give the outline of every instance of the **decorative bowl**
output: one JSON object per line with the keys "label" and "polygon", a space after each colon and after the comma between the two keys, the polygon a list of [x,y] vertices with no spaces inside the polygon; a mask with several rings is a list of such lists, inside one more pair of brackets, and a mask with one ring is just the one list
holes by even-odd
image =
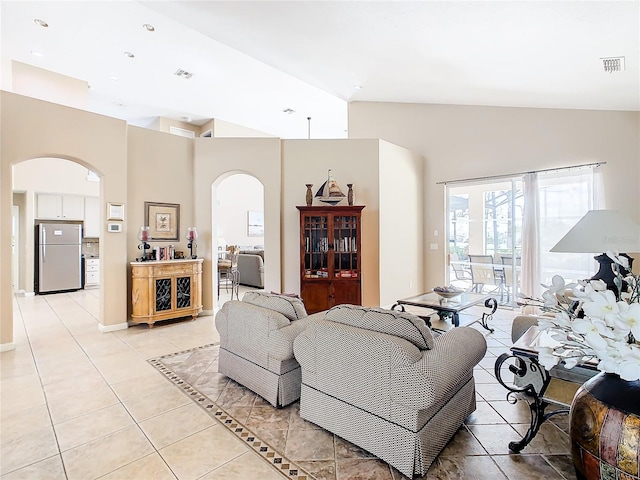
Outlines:
{"label": "decorative bowl", "polygon": [[448,299],[456,297],[464,293],[464,290],[449,292],[445,291],[441,291],[431,290],[435,293],[444,298]]}

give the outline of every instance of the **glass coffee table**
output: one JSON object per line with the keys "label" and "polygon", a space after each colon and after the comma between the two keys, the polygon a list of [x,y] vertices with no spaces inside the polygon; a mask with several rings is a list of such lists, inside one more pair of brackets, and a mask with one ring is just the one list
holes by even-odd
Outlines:
{"label": "glass coffee table", "polygon": [[[486,294],[482,294],[466,292],[451,298],[445,298],[433,292],[423,294],[399,300],[392,306],[392,310],[396,310],[405,311],[406,306],[418,307],[436,311],[442,321],[450,318],[453,325],[457,327],[462,325],[467,326],[477,322],[490,332],[495,331],[488,324],[496,310],[498,304],[496,299],[493,295],[497,291],[493,291]],[[477,305],[481,305],[482,303],[490,312],[483,312],[481,317],[468,315],[469,321],[461,323],[460,312]],[[417,315],[425,320],[431,328],[431,322],[429,316]]]}

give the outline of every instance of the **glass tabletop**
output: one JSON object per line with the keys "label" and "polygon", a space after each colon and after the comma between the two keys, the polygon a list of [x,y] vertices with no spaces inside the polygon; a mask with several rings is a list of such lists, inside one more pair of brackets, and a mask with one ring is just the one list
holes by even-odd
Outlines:
{"label": "glass tabletop", "polygon": [[464,292],[457,296],[450,298],[445,298],[433,292],[430,292],[399,300],[396,303],[400,305],[409,305],[428,308],[445,311],[454,312],[458,312],[470,307],[484,302],[488,299],[492,297],[494,292],[485,293],[481,294],[469,292]]}

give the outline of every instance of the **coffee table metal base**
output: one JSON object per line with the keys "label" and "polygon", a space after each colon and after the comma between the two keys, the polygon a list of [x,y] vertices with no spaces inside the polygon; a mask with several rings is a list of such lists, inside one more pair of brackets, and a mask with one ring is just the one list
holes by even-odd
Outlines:
{"label": "coffee table metal base", "polygon": [[[455,328],[460,326],[460,312],[480,303],[484,302],[484,306],[490,310],[487,312],[483,312],[481,316],[474,319],[474,320],[463,324],[467,326],[477,323],[493,334],[494,329],[489,326],[489,322],[492,318],[497,309],[498,305],[496,298],[489,296],[484,296],[476,295],[476,299],[457,305],[435,301],[431,301],[425,300],[429,294],[424,295],[407,299],[399,300],[391,307],[392,311],[398,309],[403,312],[406,311],[404,306],[410,306],[429,309],[436,311],[441,320],[451,319],[451,322]],[[428,326],[432,328],[430,317],[426,315],[417,315],[421,318],[424,319]]]}
{"label": "coffee table metal base", "polygon": [[[564,408],[545,413],[550,404],[544,397],[551,380],[551,376],[546,369],[538,363],[537,358],[527,356],[526,360],[517,354],[511,353],[503,353],[496,361],[494,368],[495,375],[499,383],[508,390],[507,399],[510,403],[514,404],[518,401],[517,394],[524,394],[532,399],[529,405],[531,415],[529,428],[521,440],[509,442],[508,446],[511,451],[518,453],[530,443],[538,432],[542,424],[554,415],[570,412],[568,408]],[[508,365],[508,370],[515,375],[523,379],[527,374],[540,377],[523,387],[519,387],[505,383],[502,377],[502,365],[511,358],[515,359],[515,363]],[[534,384],[541,385],[537,390]]]}

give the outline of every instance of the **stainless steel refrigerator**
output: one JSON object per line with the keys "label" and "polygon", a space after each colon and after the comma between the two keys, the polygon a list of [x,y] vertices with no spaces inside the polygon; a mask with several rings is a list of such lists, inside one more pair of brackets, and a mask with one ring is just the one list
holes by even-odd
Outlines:
{"label": "stainless steel refrigerator", "polygon": [[78,290],[82,288],[82,263],[81,259],[82,223],[55,223],[39,223],[36,227],[36,239],[37,245],[35,291],[38,294],[62,291]]}

